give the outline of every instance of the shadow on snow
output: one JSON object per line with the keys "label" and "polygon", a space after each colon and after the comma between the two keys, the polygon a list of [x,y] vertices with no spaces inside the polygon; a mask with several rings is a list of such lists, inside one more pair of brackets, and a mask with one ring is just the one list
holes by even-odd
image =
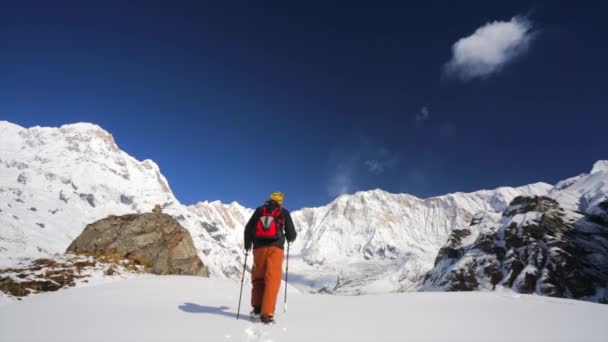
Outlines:
{"label": "shadow on snow", "polygon": [[[208,306],[204,306],[192,303],[185,303],[179,306],[179,310],[189,313],[202,313],[206,314],[219,315],[229,317],[235,319],[237,318],[237,314],[232,312],[228,312],[229,307],[225,306],[215,307]],[[245,318],[245,314],[241,313],[241,318]]]}

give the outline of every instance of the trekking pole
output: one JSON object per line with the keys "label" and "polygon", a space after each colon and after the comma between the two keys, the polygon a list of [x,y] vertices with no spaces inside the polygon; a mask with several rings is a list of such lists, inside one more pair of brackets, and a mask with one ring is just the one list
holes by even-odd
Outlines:
{"label": "trekking pole", "polygon": [[287,310],[287,292],[288,278],[288,274],[289,256],[289,248],[291,243],[288,243],[287,248],[286,270],[285,277],[285,286],[284,305],[284,311],[286,314]]}
{"label": "trekking pole", "polygon": [[238,308],[237,315],[237,320],[239,320],[240,314],[240,310],[242,295],[244,280],[244,275],[245,277],[247,258],[249,253],[247,251],[245,254],[245,258],[243,267],[243,271],[241,283],[240,291]]}

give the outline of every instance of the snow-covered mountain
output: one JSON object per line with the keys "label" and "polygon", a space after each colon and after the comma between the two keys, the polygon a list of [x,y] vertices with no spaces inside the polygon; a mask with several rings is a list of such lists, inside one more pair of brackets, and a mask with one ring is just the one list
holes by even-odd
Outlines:
{"label": "snow-covered mountain", "polygon": [[[112,215],[150,211],[155,204],[159,204],[189,230],[202,260],[209,268],[211,276],[238,278],[242,265],[242,230],[253,210],[235,203],[203,202],[190,206],[182,205],[174,196],[167,181],[155,163],[148,160],[141,162],[119,149],[109,133],[93,124],[76,124],[53,128],[36,127],[28,129],[0,120],[0,267],[11,265],[23,258],[41,257],[53,253],[62,253],[90,222]],[[394,194],[376,190],[341,196],[327,205],[319,208],[306,208],[292,213],[299,236],[290,251],[290,284],[305,290],[350,294],[419,290],[428,286],[424,281],[429,271],[436,272],[435,261],[442,248],[462,229],[476,230],[461,243],[472,243],[482,230],[496,225],[511,202],[518,196],[547,196],[557,201],[566,210],[594,213],[608,192],[608,161],[598,161],[589,175],[584,174],[559,182],[556,186],[540,183],[514,188],[509,187],[421,199],[405,194]],[[469,225],[478,221],[476,228]]]}
{"label": "snow-covered mountain", "polygon": [[195,244],[212,275],[217,276],[236,274],[240,268],[240,249],[237,245],[235,229],[249,216],[249,210],[235,203],[225,205],[218,202],[203,202],[193,206],[183,206],[174,196],[167,181],[155,163],[151,160],[139,161],[119,149],[111,135],[97,125],[82,123],[63,126],[59,128],[35,127],[27,129],[5,121],[0,121],[0,267],[12,266],[20,260],[46,256],[55,253],[64,253],[69,244],[81,233],[86,225],[110,215],[120,215],[135,212],[149,212],[157,203],[164,207],[164,211],[178,218],[181,224],[191,232]]}
{"label": "snow-covered mountain", "polygon": [[444,247],[440,250],[433,269],[425,278],[425,289],[464,290],[492,289],[498,286],[509,287],[519,292],[608,302],[608,169],[606,162],[600,161],[595,164],[590,174],[584,174],[558,183],[546,196],[534,197],[518,197],[500,215],[481,213],[473,219],[469,226],[455,229]]}
{"label": "snow-covered mountain", "polygon": [[434,260],[440,248],[444,245],[452,230],[467,226],[476,212],[501,212],[514,197],[522,195],[546,195],[553,187],[543,182],[517,188],[504,187],[489,191],[484,190],[472,193],[457,193],[423,200],[407,194],[393,194],[378,190],[356,193],[352,195],[343,195],[325,207],[302,210],[294,213],[294,220],[299,230],[300,238],[294,245],[296,257],[294,271],[302,280],[299,285],[307,285],[314,289],[335,293],[360,293],[414,290],[420,286],[423,277],[433,266]]}
{"label": "snow-covered mountain", "polygon": [[53,128],[36,127],[27,129],[5,122],[0,122],[0,204],[2,227],[0,250],[10,259],[21,256],[33,257],[50,253],[65,252],[66,242],[78,236],[86,224],[111,214],[121,214],[136,211],[150,211],[155,204],[164,204],[177,202],[167,182],[160,172],[158,166],[150,160],[139,162],[120,150],[109,133],[92,124],[76,124]]}

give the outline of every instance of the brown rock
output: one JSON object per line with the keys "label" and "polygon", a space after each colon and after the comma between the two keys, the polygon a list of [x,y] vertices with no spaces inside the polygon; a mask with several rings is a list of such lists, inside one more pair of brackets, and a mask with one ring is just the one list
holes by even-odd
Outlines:
{"label": "brown rock", "polygon": [[117,273],[115,269],[113,268],[115,267],[109,267],[104,273],[105,275],[110,276],[111,276]]}
{"label": "brown rock", "polygon": [[208,269],[199,258],[191,237],[188,231],[184,228],[172,217],[157,210],[153,213],[139,214],[132,214],[121,216],[111,216],[88,225],[80,236],[68,247],[67,252],[79,254],[87,254],[96,256],[115,255],[131,260],[134,264],[143,266],[151,273],[164,275],[173,274],[208,276]]}

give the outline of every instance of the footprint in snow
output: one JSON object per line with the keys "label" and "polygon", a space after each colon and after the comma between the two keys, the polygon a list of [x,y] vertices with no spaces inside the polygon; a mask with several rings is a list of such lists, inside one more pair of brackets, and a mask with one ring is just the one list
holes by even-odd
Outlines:
{"label": "footprint in snow", "polygon": [[246,329],[245,328],[243,341],[252,342],[272,342],[272,340],[267,338],[267,333],[266,333],[261,330],[257,328],[251,327],[250,327]]}

